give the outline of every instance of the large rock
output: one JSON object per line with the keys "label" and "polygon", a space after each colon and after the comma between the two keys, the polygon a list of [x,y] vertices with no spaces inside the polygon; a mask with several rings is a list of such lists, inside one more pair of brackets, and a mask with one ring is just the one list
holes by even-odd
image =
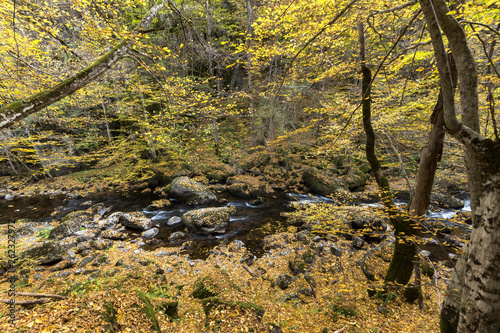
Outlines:
{"label": "large rock", "polygon": [[355,198],[352,194],[348,189],[349,187],[345,181],[341,179],[316,170],[311,168],[303,170],[302,179],[304,183],[313,193],[324,196],[334,196],[336,200],[345,203],[355,201]]}
{"label": "large rock", "polygon": [[259,197],[263,196],[267,193],[272,192],[271,187],[267,183],[260,180],[259,178],[246,175],[238,175],[227,179],[228,190],[231,194],[237,197],[242,198]]}
{"label": "large rock", "polygon": [[217,233],[224,233],[228,225],[230,214],[235,211],[235,207],[219,207],[215,208],[205,208],[193,210],[186,213],[181,217],[183,223],[191,230],[197,233],[205,234],[205,235]]}
{"label": "large rock", "polygon": [[369,175],[365,173],[358,168],[354,167],[356,168],[351,169],[349,173],[343,176],[342,179],[347,185],[349,190],[354,190],[363,187],[366,183],[369,177]]}
{"label": "large rock", "polygon": [[153,221],[141,212],[134,212],[128,213],[116,212],[109,216],[105,223],[104,228],[110,229],[114,227],[118,224],[120,224],[126,227],[136,230],[144,231],[153,228]]}
{"label": "large rock", "polygon": [[69,236],[79,231],[81,226],[82,226],[82,219],[77,217],[78,218],[71,219],[67,221],[60,224],[53,229],[52,229],[50,233],[49,238],[54,239],[61,239]]}
{"label": "large rock", "polygon": [[188,204],[202,204],[212,202],[217,200],[215,194],[208,189],[208,187],[187,177],[183,176],[174,179],[167,189],[170,195],[175,198],[179,200]]}
{"label": "large rock", "polygon": [[207,178],[212,181],[220,182],[224,182],[228,179],[226,178],[233,176],[234,172],[233,168],[226,164],[222,163],[218,163],[216,162],[215,164],[206,166],[206,168],[204,172]]}
{"label": "large rock", "polygon": [[70,247],[63,245],[57,241],[53,241],[51,240],[35,246],[21,253],[20,258],[32,258],[36,260],[43,265],[48,264],[52,264],[62,260],[64,254]]}

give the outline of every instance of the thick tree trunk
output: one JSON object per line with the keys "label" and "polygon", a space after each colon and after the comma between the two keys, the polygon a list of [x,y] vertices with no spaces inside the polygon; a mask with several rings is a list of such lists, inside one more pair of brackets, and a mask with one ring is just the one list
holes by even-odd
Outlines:
{"label": "thick tree trunk", "polygon": [[382,201],[387,209],[391,223],[394,227],[394,234],[396,239],[394,253],[385,278],[385,283],[390,283],[394,282],[401,285],[406,285],[410,280],[413,270],[413,263],[416,253],[416,245],[407,238],[415,233],[412,223],[407,216],[403,216],[395,205],[388,180],[383,174],[380,163],[375,153],[375,134],[372,127],[371,120],[371,89],[370,85],[371,81],[371,72],[365,62],[365,41],[363,29],[363,24],[359,22],[358,31],[359,29],[360,53],[362,80],[362,105],[364,130],[367,138],[366,149],[366,156],[372,170],[371,171],[378,185]]}
{"label": "thick tree trunk", "polygon": [[71,77],[51,88],[31,96],[25,100],[15,102],[0,109],[0,130],[10,126],[22,119],[45,108],[50,105],[72,94],[93,81],[113,66],[114,64],[125,56],[134,40],[134,36],[149,26],[152,21],[167,2],[169,0],[165,0],[159,5],[153,6],[134,31],[131,38],[122,41],[98,60],[88,67]]}
{"label": "thick tree trunk", "polygon": [[[458,332],[500,332],[500,201],[500,172],[497,164],[496,169],[486,173],[482,176],[489,179],[484,184],[479,206],[476,211],[476,216],[469,246],[467,259],[464,271],[464,283],[459,311]],[[499,158],[497,153],[497,163]]]}
{"label": "thick tree trunk", "polygon": [[[443,91],[444,119],[447,130],[466,147],[468,156],[473,159],[476,166],[474,170],[468,169],[475,181],[482,180],[478,187],[470,191],[480,192],[473,218],[473,226],[470,242],[462,257],[458,262],[449,285],[442,311],[440,327],[442,332],[474,332],[487,333],[500,331],[500,175],[500,142],[484,139],[474,128],[474,122],[478,115],[477,73],[473,56],[468,46],[465,33],[460,25],[452,15],[448,15],[449,10],[444,0],[420,0],[430,33],[439,72],[441,87]],[[460,80],[461,101],[464,125],[455,116],[455,107],[448,61],[445,56],[445,50],[440,27],[446,35],[455,58]]]}

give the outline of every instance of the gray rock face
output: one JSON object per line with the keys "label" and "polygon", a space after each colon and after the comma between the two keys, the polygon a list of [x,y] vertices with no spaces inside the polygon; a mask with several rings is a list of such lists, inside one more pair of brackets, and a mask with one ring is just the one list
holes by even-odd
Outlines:
{"label": "gray rock face", "polygon": [[219,207],[215,208],[205,208],[193,210],[186,213],[181,218],[183,223],[191,230],[197,233],[205,234],[205,235],[217,233],[224,233],[228,225],[230,214],[235,211],[235,207]]}
{"label": "gray rock face", "polygon": [[208,189],[208,187],[187,177],[183,176],[174,179],[170,185],[168,190],[170,195],[175,198],[179,200],[188,204],[202,204],[212,202],[217,200],[215,194]]}

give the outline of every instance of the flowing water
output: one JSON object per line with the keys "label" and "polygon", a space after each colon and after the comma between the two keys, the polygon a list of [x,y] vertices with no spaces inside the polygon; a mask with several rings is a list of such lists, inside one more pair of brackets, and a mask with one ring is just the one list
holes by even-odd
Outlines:
{"label": "flowing water", "polygon": [[[87,209],[91,204],[103,203],[109,210],[108,214],[118,211],[126,212],[141,211],[155,222],[160,231],[153,241],[144,241],[137,239],[146,251],[160,247],[178,245],[188,242],[187,252],[194,258],[204,258],[213,246],[222,242],[236,239],[241,240],[250,251],[257,255],[262,254],[261,241],[267,235],[281,231],[286,229],[285,218],[281,216],[281,212],[290,210],[288,203],[292,201],[311,203],[323,202],[329,204],[336,204],[334,200],[327,197],[304,194],[285,193],[277,192],[267,195],[261,203],[254,203],[250,200],[237,199],[226,194],[218,194],[219,201],[227,202],[225,204],[215,203],[208,205],[189,206],[173,200],[173,205],[166,210],[149,211],[145,208],[153,201],[159,198],[154,195],[135,194],[128,196],[123,196],[110,192],[102,192],[89,195],[83,198],[69,198],[64,195],[25,197],[9,200],[0,200],[0,225],[10,220],[28,219],[37,222],[47,222],[56,221],[72,211]],[[190,210],[205,207],[226,205],[235,207],[237,212],[231,215],[229,226],[224,234],[207,236],[188,233],[182,223],[169,223],[170,218],[181,215]],[[427,217],[436,220],[444,220],[447,225],[451,227],[459,226],[454,222],[449,220],[458,212],[454,210],[444,210],[440,212],[430,212]],[[177,231],[187,232],[184,239],[169,240],[171,234]],[[465,200],[466,206],[461,210],[470,212],[470,200]],[[364,203],[370,206],[380,206],[380,203]],[[138,235],[130,232],[131,238]],[[398,202],[400,206],[406,202]]]}

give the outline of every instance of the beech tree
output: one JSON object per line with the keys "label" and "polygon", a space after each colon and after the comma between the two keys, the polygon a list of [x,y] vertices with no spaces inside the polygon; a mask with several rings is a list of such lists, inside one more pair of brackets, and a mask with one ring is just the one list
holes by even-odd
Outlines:
{"label": "beech tree", "polygon": [[[467,152],[481,168],[467,171],[481,177],[481,190],[478,206],[474,211],[473,226],[470,241],[456,267],[448,291],[442,311],[441,332],[500,332],[500,250],[500,167],[500,141],[483,138],[477,130],[465,125],[466,119],[477,119],[479,112],[477,71],[474,57],[469,47],[465,32],[448,7],[444,0],[420,0],[430,34],[439,73],[443,99],[443,108],[444,122],[447,132],[461,142],[466,148]],[[442,33],[446,35],[449,47],[455,58],[459,81],[462,122],[457,117],[455,96],[450,64],[446,54]]]}
{"label": "beech tree", "polygon": [[169,0],[164,0],[161,4],[153,6],[148,13],[137,26],[130,35],[115,46],[108,52],[88,67],[53,87],[40,92],[29,97],[24,100],[17,101],[6,106],[0,109],[0,129],[6,128],[34,113],[35,113],[68,96],[92,82],[104,73],[127,54],[131,45],[134,43],[135,39],[143,30],[147,28],[160,11]]}

